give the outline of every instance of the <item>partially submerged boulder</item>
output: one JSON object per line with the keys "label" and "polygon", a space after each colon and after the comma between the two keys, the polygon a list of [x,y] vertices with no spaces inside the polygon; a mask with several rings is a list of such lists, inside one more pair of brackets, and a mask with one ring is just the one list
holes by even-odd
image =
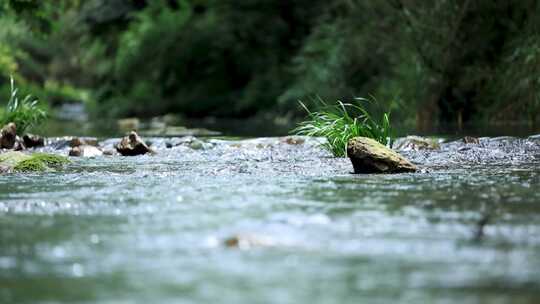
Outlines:
{"label": "partially submerged boulder", "polygon": [[19,151],[11,151],[0,154],[0,172],[4,173],[11,172],[38,172],[49,171],[54,169],[58,169],[69,162],[68,158],[61,156],[52,154],[40,153],[27,154]]}
{"label": "partially submerged boulder", "polygon": [[14,148],[17,141],[16,126],[13,122],[11,122],[2,127],[0,131],[0,148],[7,149],[12,149]]}
{"label": "partially submerged boulder", "polygon": [[135,131],[131,131],[128,135],[123,138],[116,146],[116,150],[123,156],[133,156],[140,155],[153,152],[148,146],[138,135]]}
{"label": "partially submerged boulder", "polygon": [[414,172],[418,170],[413,164],[392,149],[388,148],[376,141],[376,140],[364,137],[356,137],[349,140],[347,150],[347,154],[351,161],[354,168],[354,173],[358,174],[363,173],[395,173]]}

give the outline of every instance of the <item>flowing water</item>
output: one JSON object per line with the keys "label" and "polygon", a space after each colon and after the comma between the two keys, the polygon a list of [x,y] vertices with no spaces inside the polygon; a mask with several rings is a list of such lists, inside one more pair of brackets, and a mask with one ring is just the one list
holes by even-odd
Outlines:
{"label": "flowing water", "polygon": [[[77,158],[63,172],[35,174],[12,174],[0,176],[0,303],[391,303],[540,303],[540,139],[482,138],[480,145],[444,143],[438,151],[403,151],[405,155],[421,167],[421,173],[390,175],[353,175],[348,159],[336,159],[320,148],[316,139],[286,140],[282,137],[235,141],[213,139],[194,146],[186,139],[152,139],[158,154],[133,157],[106,156],[87,159]],[[116,140],[107,140],[102,145],[110,148]],[[64,147],[57,153],[67,153]]]}

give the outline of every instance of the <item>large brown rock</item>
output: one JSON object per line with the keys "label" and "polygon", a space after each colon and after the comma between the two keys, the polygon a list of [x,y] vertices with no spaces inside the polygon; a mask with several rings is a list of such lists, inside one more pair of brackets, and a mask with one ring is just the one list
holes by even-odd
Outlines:
{"label": "large brown rock", "polygon": [[393,173],[414,172],[418,170],[414,165],[398,153],[374,140],[366,137],[356,137],[349,140],[347,150],[348,157],[350,158],[354,168],[354,173],[358,174],[363,173]]}
{"label": "large brown rock", "polygon": [[13,149],[17,141],[16,126],[14,123],[11,122],[7,124],[0,130],[0,148],[7,149]]}
{"label": "large brown rock", "polygon": [[140,155],[153,152],[147,145],[138,135],[135,131],[131,131],[126,137],[122,138],[119,144],[116,145],[116,149],[121,155],[128,156],[133,156]]}

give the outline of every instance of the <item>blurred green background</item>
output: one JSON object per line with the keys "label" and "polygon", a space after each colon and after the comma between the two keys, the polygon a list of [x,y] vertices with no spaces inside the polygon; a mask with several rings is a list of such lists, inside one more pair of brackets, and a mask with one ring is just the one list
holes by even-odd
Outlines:
{"label": "blurred green background", "polygon": [[340,99],[346,101],[358,96],[374,96],[380,104],[392,111],[393,119],[418,131],[429,130],[441,124],[455,124],[459,126],[470,123],[495,124],[509,123],[537,126],[540,109],[540,1],[446,0],[298,0],[294,1],[250,0],[0,0],[0,101],[6,102],[9,94],[9,76],[13,75],[23,94],[31,93],[52,109],[66,103],[83,102],[92,118],[148,117],[176,112],[187,118],[215,117],[232,118],[274,117],[293,120],[304,115],[297,100],[309,103],[315,95],[329,101]]}

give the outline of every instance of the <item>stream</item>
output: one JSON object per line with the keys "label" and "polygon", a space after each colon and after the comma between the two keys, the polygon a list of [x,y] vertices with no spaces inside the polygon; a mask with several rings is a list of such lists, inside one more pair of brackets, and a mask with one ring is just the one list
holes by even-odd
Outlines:
{"label": "stream", "polygon": [[[480,138],[480,144],[466,144],[460,141],[442,143],[439,150],[415,150],[399,151],[422,169],[419,173],[390,175],[354,175],[348,159],[334,158],[319,146],[321,139],[276,137],[235,140],[207,138],[192,146],[194,138],[149,138],[157,154],[131,157],[103,156],[92,158],[71,158],[72,162],[63,172],[0,175],[0,303],[370,303],[540,303],[540,137]],[[49,145],[41,150],[67,155],[67,147]],[[118,139],[106,139],[100,144],[111,149]]]}

